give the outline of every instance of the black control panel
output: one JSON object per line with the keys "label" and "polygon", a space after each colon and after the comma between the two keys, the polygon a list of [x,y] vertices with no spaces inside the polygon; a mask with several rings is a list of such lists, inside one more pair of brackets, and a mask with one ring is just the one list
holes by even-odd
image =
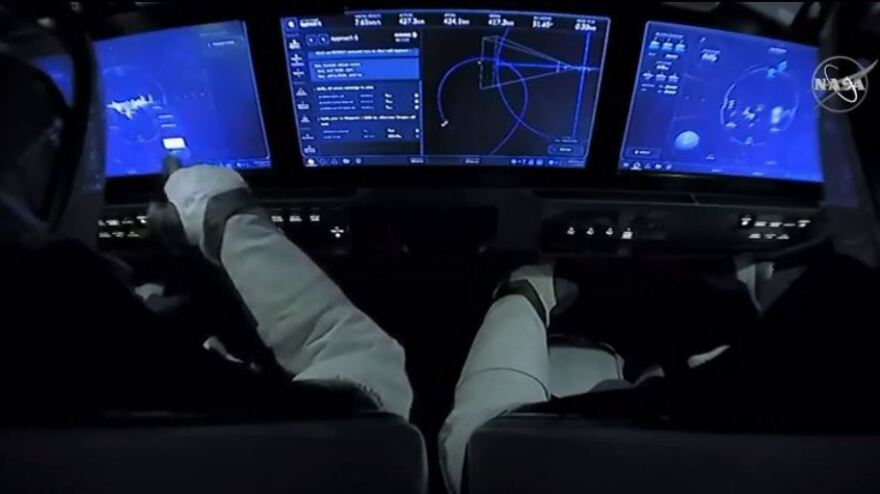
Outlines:
{"label": "black control panel", "polygon": [[305,249],[333,255],[343,255],[351,252],[351,226],[348,209],[344,207],[331,205],[273,203],[267,205],[267,210],[273,223],[298,245]]}
{"label": "black control panel", "polygon": [[[348,209],[344,207],[311,203],[289,203],[279,202],[263,204],[270,220],[293,241],[302,248],[314,253],[337,255],[345,255],[351,252],[351,228]],[[98,222],[98,245],[101,249],[122,253],[138,251],[152,247],[145,205],[129,205],[109,208]]]}
{"label": "black control panel", "polygon": [[683,252],[761,251],[784,248],[806,242],[819,234],[817,214],[814,210],[795,208],[767,208],[720,206],[664,205],[644,206],[630,203],[619,208],[591,209],[561,213],[544,222],[542,249],[553,253],[574,254],[592,251],[626,254],[637,252]]}
{"label": "black control panel", "polygon": [[[618,199],[585,196],[581,191],[575,197],[520,189],[461,189],[440,191],[425,189],[374,190],[366,189],[339,196],[305,197],[301,199],[263,200],[270,220],[295,243],[309,253],[320,256],[362,256],[509,253],[537,254],[553,257],[601,255],[626,256],[657,253],[694,254],[728,254],[734,252],[779,250],[819,238],[823,233],[821,217],[817,208],[790,205],[762,206],[686,201],[687,196],[660,198]],[[141,249],[148,245],[146,207],[141,205],[111,207],[100,222],[99,240],[101,247],[121,251]]]}

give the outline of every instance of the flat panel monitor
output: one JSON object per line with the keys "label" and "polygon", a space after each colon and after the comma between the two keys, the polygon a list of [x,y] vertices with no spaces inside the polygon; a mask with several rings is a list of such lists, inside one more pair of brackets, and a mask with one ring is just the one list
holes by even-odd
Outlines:
{"label": "flat panel monitor", "polygon": [[371,11],[324,17],[290,17],[281,20],[301,152],[306,167],[389,165],[495,165],[535,167],[578,168],[586,167],[610,21],[600,17],[514,12],[460,11]]}
{"label": "flat panel monitor", "polygon": [[806,182],[822,182],[819,146],[819,112],[811,91],[812,74],[818,63],[817,48],[790,42],[705,28],[649,21],[646,27],[619,167],[634,172],[736,176]]}
{"label": "flat panel monitor", "polygon": [[114,177],[160,173],[163,159],[169,155],[177,156],[184,165],[207,164],[240,169],[264,168],[271,166],[245,28],[240,20],[161,30],[104,40],[96,43],[96,54],[101,72],[107,128],[107,177]]}

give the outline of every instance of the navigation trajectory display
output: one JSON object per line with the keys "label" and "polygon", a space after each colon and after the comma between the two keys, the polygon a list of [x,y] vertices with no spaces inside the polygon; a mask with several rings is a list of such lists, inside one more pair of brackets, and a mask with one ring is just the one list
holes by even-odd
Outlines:
{"label": "navigation trajectory display", "polygon": [[621,169],[633,171],[709,174],[818,182],[822,181],[818,134],[819,114],[811,94],[812,74],[818,62],[817,48],[793,43],[710,29],[649,21],[646,29],[620,162]]}
{"label": "navigation trajectory display", "polygon": [[107,125],[107,177],[159,173],[165,156],[176,155],[185,165],[208,164],[243,169],[269,167],[270,160],[261,116],[245,29],[242,22],[233,21],[137,34],[101,41],[96,44],[97,58],[101,69]]}
{"label": "navigation trajectory display", "polygon": [[584,167],[588,152],[610,20],[604,18],[550,14],[471,11],[377,11],[325,17],[282,18],[289,74],[302,155],[307,166],[360,165],[491,165],[561,167]]}

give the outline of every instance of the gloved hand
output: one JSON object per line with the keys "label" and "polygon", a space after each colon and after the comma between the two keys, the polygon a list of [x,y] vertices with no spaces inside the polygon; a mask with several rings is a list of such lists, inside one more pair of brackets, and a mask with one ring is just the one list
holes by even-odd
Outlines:
{"label": "gloved hand", "polygon": [[200,165],[178,169],[172,172],[165,183],[164,190],[168,200],[167,204],[157,203],[151,204],[148,221],[152,230],[167,240],[175,236],[174,229],[182,229],[180,237],[189,245],[196,246],[212,261],[219,262],[219,253],[226,221],[233,215],[247,212],[258,213],[260,209],[241,176],[232,169]]}
{"label": "gloved hand", "polygon": [[539,317],[544,323],[546,328],[550,326],[551,315],[560,314],[572,305],[577,298],[578,290],[575,284],[554,274],[555,267],[551,264],[525,266],[517,269],[496,289],[495,299],[508,295],[519,294],[529,300]]}
{"label": "gloved hand", "polygon": [[[150,204],[147,222],[151,237],[156,237],[172,255],[170,259],[176,290],[175,294],[181,301],[175,309],[177,318],[188,322],[185,326],[194,328],[199,338],[216,337],[230,352],[254,367],[280,374],[284,373],[257,334],[256,321],[221,264],[220,249],[227,220],[235,214],[260,210],[241,177],[234,170],[200,165],[182,169],[178,160],[170,156],[163,164],[166,178],[163,198]],[[154,308],[168,309],[155,301],[147,304]]]}

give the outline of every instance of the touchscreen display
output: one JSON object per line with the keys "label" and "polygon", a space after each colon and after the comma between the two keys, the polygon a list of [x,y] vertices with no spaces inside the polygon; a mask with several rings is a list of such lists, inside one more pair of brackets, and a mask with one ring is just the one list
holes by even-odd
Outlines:
{"label": "touchscreen display", "polygon": [[245,28],[242,22],[233,21],[163,30],[127,36],[96,42],[96,53],[102,79],[107,128],[107,176],[112,177],[158,173],[164,158],[169,155],[177,156],[184,165],[208,164],[240,169],[270,167],[269,153],[262,120]]}
{"label": "touchscreen display", "polygon": [[583,168],[587,161],[610,21],[600,17],[529,13],[473,11],[376,11],[324,17],[292,17],[281,20],[301,152],[306,166],[425,165],[560,167]]}
{"label": "touchscreen display", "polygon": [[813,182],[822,181],[819,147],[819,111],[811,92],[812,75],[818,63],[817,48],[783,41],[704,28],[649,21],[646,28],[619,165],[621,169],[636,172],[738,176]]}

